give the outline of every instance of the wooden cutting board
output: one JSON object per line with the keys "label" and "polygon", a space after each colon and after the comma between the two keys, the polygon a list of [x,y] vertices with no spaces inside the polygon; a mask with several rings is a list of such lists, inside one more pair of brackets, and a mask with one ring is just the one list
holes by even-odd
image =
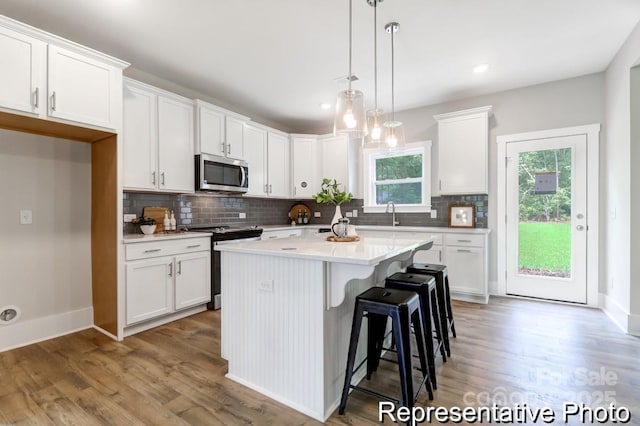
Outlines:
{"label": "wooden cutting board", "polygon": [[163,220],[164,222],[165,211],[168,215],[169,211],[166,207],[143,207],[143,216],[148,217],[155,219],[156,223],[156,228],[155,233],[164,232]]}

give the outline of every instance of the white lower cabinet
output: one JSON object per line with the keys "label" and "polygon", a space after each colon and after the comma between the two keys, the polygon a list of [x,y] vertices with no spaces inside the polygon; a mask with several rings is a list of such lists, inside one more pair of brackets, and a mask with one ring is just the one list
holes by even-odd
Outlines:
{"label": "white lower cabinet", "polygon": [[126,257],[126,276],[125,307],[126,325],[130,325],[195,306],[205,304],[211,300],[211,255],[209,238],[192,238],[186,239],[128,244],[125,249]]}

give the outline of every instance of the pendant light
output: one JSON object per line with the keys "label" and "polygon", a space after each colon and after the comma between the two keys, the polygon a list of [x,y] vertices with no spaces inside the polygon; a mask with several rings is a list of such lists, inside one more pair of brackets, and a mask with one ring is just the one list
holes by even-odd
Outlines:
{"label": "pendant light", "polygon": [[391,71],[391,106],[392,104],[390,119],[383,124],[383,136],[381,146],[384,150],[391,151],[401,147],[405,146],[404,130],[403,123],[395,120],[394,87],[394,35],[399,29],[399,24],[396,22],[392,22],[385,25],[385,29],[391,36],[391,62],[392,66]]}
{"label": "pendant light", "polygon": [[352,74],[352,0],[349,0],[349,60],[348,89],[344,91],[339,92],[336,105],[336,113],[334,123],[334,134],[343,133],[352,135],[356,137],[364,137],[367,133],[367,126],[364,105],[364,94],[360,91],[352,90],[351,85],[353,75]]}
{"label": "pendant light", "polygon": [[374,8],[374,20],[373,24],[374,34],[374,108],[367,111],[367,120],[368,136],[365,142],[365,147],[378,147],[382,136],[383,110],[378,108],[377,85],[377,5],[384,0],[367,0],[368,4]]}

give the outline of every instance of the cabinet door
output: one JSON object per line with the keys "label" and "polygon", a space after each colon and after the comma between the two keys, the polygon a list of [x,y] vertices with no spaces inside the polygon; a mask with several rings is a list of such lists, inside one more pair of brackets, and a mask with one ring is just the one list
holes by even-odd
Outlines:
{"label": "cabinet door", "polygon": [[171,257],[161,257],[148,260],[130,262],[126,264],[126,321],[128,325],[174,311],[172,304],[173,298],[173,263]]}
{"label": "cabinet door", "polygon": [[123,179],[124,187],[130,189],[156,189],[158,180],[157,169],[157,97],[154,93],[128,82],[124,84],[123,99],[124,116],[123,121],[123,160],[124,164]]}
{"label": "cabinet door", "polygon": [[267,196],[266,184],[267,164],[267,131],[248,125],[245,127],[245,143],[246,151],[245,160],[248,164],[249,176],[248,174],[249,184],[247,195],[252,196]]}
{"label": "cabinet door", "polygon": [[438,151],[439,194],[473,194],[477,193],[488,194],[488,132],[487,113],[462,117],[440,121],[438,125]]}
{"label": "cabinet door", "polygon": [[320,190],[321,177],[319,175],[319,164],[317,151],[318,143],[316,137],[293,137],[291,142],[292,162],[293,198],[310,198]]}
{"label": "cabinet door", "polygon": [[451,291],[456,292],[480,295],[486,295],[488,290],[487,286],[484,259],[484,248],[468,247],[446,246],[446,260],[449,277]]}
{"label": "cabinet door", "polygon": [[226,117],[225,125],[226,123],[226,156],[230,158],[239,159],[244,159],[245,152],[244,151],[244,135],[245,121],[232,117]]}
{"label": "cabinet door", "polygon": [[319,141],[322,153],[322,172],[320,178],[336,179],[339,184],[341,184],[341,189],[352,192],[356,189],[349,188],[349,174],[348,137],[343,135],[324,139]]}
{"label": "cabinet door", "polygon": [[268,174],[269,196],[278,197],[289,197],[290,184],[289,169],[290,165],[289,160],[289,141],[287,137],[277,134],[269,132],[268,135],[267,166]]}
{"label": "cabinet door", "polygon": [[2,60],[2,66],[0,66],[0,107],[37,115],[46,110],[46,63],[46,44],[40,41],[5,28],[0,28],[0,56]]}
{"label": "cabinet door", "polygon": [[175,285],[175,309],[177,310],[205,303],[211,301],[211,254],[209,250],[205,252],[201,252],[176,256],[175,261],[176,268]]}
{"label": "cabinet door", "polygon": [[115,68],[96,60],[56,46],[48,45],[48,88],[49,100],[48,116],[108,128],[114,128],[116,124],[116,116],[120,111],[116,100],[121,89],[118,85],[117,76],[118,72]]}
{"label": "cabinet door", "polygon": [[198,106],[198,125],[197,127],[199,147],[196,151],[200,153],[225,156],[225,116],[222,112],[202,106]]}
{"label": "cabinet door", "polygon": [[158,189],[173,192],[194,192],[194,162],[193,121],[193,109],[191,101],[180,98],[176,98],[160,95],[158,99],[158,134],[159,182]]}

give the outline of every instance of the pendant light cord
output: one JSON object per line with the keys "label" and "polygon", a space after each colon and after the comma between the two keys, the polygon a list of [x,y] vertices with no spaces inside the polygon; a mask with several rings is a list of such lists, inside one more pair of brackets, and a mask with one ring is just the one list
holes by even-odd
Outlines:
{"label": "pendant light cord", "polygon": [[350,93],[351,91],[352,69],[352,0],[349,0],[349,74],[347,78],[348,78],[348,89]]}
{"label": "pendant light cord", "polygon": [[377,0],[373,0],[375,1],[374,6],[374,96],[375,114],[377,115],[378,104],[377,89],[378,74],[377,71],[377,24]]}
{"label": "pendant light cord", "polygon": [[391,92],[392,100],[392,121],[395,121],[395,113],[394,92],[394,61],[395,63],[394,56],[394,31],[392,27],[391,32],[391,43],[392,75],[392,94]]}

